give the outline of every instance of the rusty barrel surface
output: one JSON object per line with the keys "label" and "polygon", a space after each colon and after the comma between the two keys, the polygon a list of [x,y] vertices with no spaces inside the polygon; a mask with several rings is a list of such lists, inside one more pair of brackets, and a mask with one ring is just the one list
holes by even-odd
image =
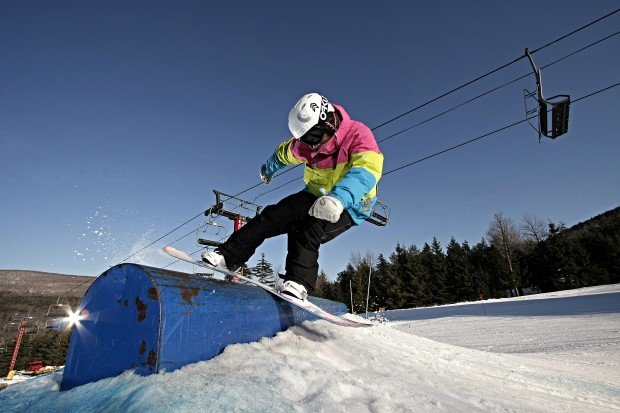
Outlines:
{"label": "rusty barrel surface", "polygon": [[[93,283],[83,298],[76,312],[83,316],[76,324],[72,334],[60,390],[67,390],[83,384],[118,375],[127,370],[133,370],[142,376],[163,371],[172,371],[190,363],[213,358],[222,352],[228,344],[246,343],[273,336],[291,326],[317,317],[277,298],[260,288],[241,284],[232,284],[199,276],[133,264],[121,264],[106,271]],[[344,314],[348,309],[341,303],[310,297],[311,302],[335,314]]]}

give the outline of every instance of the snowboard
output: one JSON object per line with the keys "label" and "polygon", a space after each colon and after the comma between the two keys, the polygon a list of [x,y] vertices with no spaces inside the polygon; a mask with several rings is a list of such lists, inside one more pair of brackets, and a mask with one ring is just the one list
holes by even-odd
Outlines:
{"label": "snowboard", "polygon": [[176,248],[169,246],[163,248],[164,252],[171,256],[180,260],[212,270],[247,282],[267,291],[278,298],[334,324],[347,327],[369,327],[373,324],[369,321],[354,321],[328,312],[324,310],[307,300],[302,300],[280,293],[277,289],[242,275],[223,269],[211,266],[204,262],[194,259],[186,253]]}

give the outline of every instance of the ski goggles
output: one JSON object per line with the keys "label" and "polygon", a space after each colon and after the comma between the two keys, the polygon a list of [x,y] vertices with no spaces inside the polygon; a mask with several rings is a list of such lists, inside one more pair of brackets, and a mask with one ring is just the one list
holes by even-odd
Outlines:
{"label": "ski goggles", "polygon": [[310,130],[300,137],[300,141],[309,145],[316,145],[320,143],[323,139],[325,132],[325,124],[318,124],[313,126]]}

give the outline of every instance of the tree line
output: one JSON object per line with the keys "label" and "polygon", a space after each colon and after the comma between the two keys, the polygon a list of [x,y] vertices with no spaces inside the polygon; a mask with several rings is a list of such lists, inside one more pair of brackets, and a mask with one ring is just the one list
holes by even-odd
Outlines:
{"label": "tree line", "polygon": [[569,229],[564,223],[547,222],[531,214],[524,215],[519,225],[501,213],[494,214],[484,237],[472,246],[467,241],[459,242],[453,237],[444,249],[436,238],[422,246],[397,244],[390,256],[354,253],[343,271],[339,272],[335,280],[331,282],[325,273],[320,274],[315,295],[346,303],[355,313],[371,311],[418,307],[552,291],[620,282],[620,207]]}
{"label": "tree line", "polygon": [[[43,333],[34,335],[24,335],[15,364],[15,369],[20,370],[25,369],[28,363],[34,361],[41,360],[47,365],[56,366],[65,365],[67,351],[71,330],[57,331],[48,330]],[[0,343],[0,375],[7,375],[15,343],[15,339],[4,338],[4,343]]]}

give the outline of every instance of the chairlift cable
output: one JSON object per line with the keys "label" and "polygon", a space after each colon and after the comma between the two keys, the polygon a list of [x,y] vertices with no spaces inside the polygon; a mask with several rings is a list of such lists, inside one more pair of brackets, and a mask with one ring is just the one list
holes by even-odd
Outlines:
{"label": "chairlift cable", "polygon": [[[388,171],[383,174],[384,177],[392,173],[406,168],[443,154],[458,148],[482,139],[518,125],[529,121],[538,117],[538,115],[530,117],[515,122],[495,130],[466,141],[443,150],[409,163]],[[579,101],[593,96],[618,86],[620,86],[620,82],[614,84],[581,97],[571,101],[575,103]]]}
{"label": "chairlift cable", "polygon": [[[428,122],[444,115],[458,108],[463,106],[491,93],[532,75],[531,70],[530,72],[500,85],[476,96],[468,100],[450,108],[442,112],[399,131],[378,141],[379,144],[392,138],[405,132],[420,126]],[[598,40],[545,65],[540,67],[541,70],[547,68],[581,52],[615,36],[620,34],[620,30],[603,38]]]}
{"label": "chairlift cable", "polygon": [[[513,127],[538,117],[536,116],[529,117],[515,122],[479,136],[430,155],[383,173],[383,177],[403,169],[413,166],[417,164],[464,146]],[[620,82],[614,84],[588,94],[574,100],[573,103],[575,103],[588,98],[616,87],[620,86]],[[162,268],[165,268],[179,261],[177,260]],[[294,181],[290,181],[273,190],[279,188]],[[191,254],[192,255],[200,251],[199,249]]]}
{"label": "chairlift cable", "polygon": [[564,39],[601,21],[607,18],[620,11],[620,8],[619,8],[583,26],[577,29],[546,44],[545,45],[531,51],[529,53],[533,54],[547,47]]}
{"label": "chairlift cable", "polygon": [[[385,122],[372,128],[371,130],[376,130],[394,121],[403,117],[451,94],[474,83],[511,65],[525,58],[525,54],[513,59],[513,60],[498,67],[482,75],[434,98],[419,105]],[[620,11],[620,9],[616,9],[616,10],[579,28],[548,43],[530,52],[530,54],[533,54],[587,28],[588,27],[601,21]]]}
{"label": "chairlift cable", "polygon": [[[525,78],[533,74],[529,71],[528,73],[489,90],[472,98],[435,115],[411,126],[401,130],[378,141],[379,144],[410,130],[420,126],[430,121],[440,117],[480,98]],[[589,44],[547,64],[540,67],[541,70],[552,66],[564,60],[607,40],[619,34],[620,34],[620,30]],[[278,187],[274,188],[259,195],[255,199],[261,196],[274,191],[285,185],[293,182],[298,179],[294,179]],[[300,166],[299,164],[274,176],[274,178],[279,177],[291,171]],[[370,129],[373,131],[390,122],[386,122],[383,124]],[[597,20],[598,21],[618,11],[617,10]],[[543,48],[548,46],[558,41],[557,38],[555,41],[547,44]],[[596,22],[593,22],[588,25],[594,24]],[[569,35],[565,35],[563,38],[567,37]],[[539,48],[536,51],[543,49]],[[586,28],[585,26],[580,29]]]}
{"label": "chairlift cable", "polygon": [[[181,240],[193,234],[194,234],[195,230],[193,230],[188,233],[167,244],[168,245],[172,245]],[[138,261],[148,258],[158,252],[160,250],[155,250],[154,252],[139,259]],[[198,231],[200,229],[208,226],[208,224],[202,224],[197,227]],[[240,206],[236,207],[240,209]],[[203,213],[199,214],[202,215],[202,214]]]}
{"label": "chairlift cable", "polygon": [[[476,96],[448,109],[419,122],[411,126],[394,133],[378,141],[379,144],[395,137],[449,113],[459,108],[480,98],[525,78],[533,74],[529,71],[528,73],[500,85]],[[541,67],[540,69],[545,69],[594,46],[615,36],[620,34],[620,30],[589,44],[549,63]],[[265,195],[293,182],[301,178],[296,178],[277,187],[273,188],[258,195],[255,199],[261,196]],[[296,165],[295,167],[287,169],[285,172],[279,174],[274,177],[278,177],[298,167],[300,165]]]}
{"label": "chairlift cable", "polygon": [[[415,107],[383,123],[372,128],[371,130],[376,130],[394,121],[403,117],[461,89],[509,66],[517,62],[527,56],[523,55],[486,73],[451,90],[441,95]],[[609,13],[558,38],[530,52],[531,54],[535,53],[583,30],[611,16],[620,11],[620,8]],[[186,221],[149,244],[122,260],[121,262],[126,261],[146,249],[158,242],[179,229],[201,216],[203,212],[200,213]],[[232,196],[236,197],[262,185],[262,183],[258,183]],[[279,176],[289,171],[285,171],[277,176]],[[289,170],[295,169],[291,167]]]}

